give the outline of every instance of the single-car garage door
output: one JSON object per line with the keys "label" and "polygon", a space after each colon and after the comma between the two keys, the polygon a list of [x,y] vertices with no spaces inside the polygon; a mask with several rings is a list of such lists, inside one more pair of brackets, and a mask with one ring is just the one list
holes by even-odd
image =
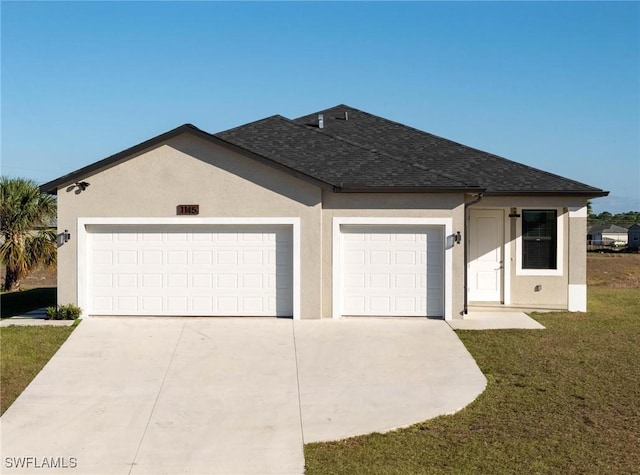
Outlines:
{"label": "single-car garage door", "polygon": [[91,315],[179,315],[206,316],[291,316],[293,312],[292,269],[292,232],[290,226],[240,225],[162,226],[120,226],[95,225],[87,227],[88,279],[87,294]]}
{"label": "single-car garage door", "polygon": [[444,226],[387,226],[341,225],[343,257],[342,266],[342,315],[395,316],[429,316],[440,317],[444,315]]}

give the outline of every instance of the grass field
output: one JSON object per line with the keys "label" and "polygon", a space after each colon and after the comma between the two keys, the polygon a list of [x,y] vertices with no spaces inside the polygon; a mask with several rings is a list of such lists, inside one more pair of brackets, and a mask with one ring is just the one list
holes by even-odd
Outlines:
{"label": "grass field", "polygon": [[7,409],[45,365],[71,333],[75,327],[61,326],[11,326],[0,328],[0,414],[4,413]]}
{"label": "grass field", "polygon": [[487,389],[476,401],[455,415],[442,417],[386,434],[373,434],[335,442],[311,444],[304,447],[308,474],[520,474],[617,474],[640,473],[640,290],[640,255],[590,255],[588,260],[589,278],[589,313],[551,313],[534,315],[547,329],[543,331],[510,330],[457,332],[488,379]]}
{"label": "grass field", "polygon": [[[67,338],[72,331],[74,327],[42,326],[30,327],[22,326],[0,327],[0,414],[4,413],[7,409],[39,372]],[[0,317],[6,318],[40,308],[56,304],[56,287],[44,287],[8,293],[1,293],[0,298]],[[43,271],[30,277],[29,282],[35,283],[47,280],[45,285],[51,282],[51,271]]]}

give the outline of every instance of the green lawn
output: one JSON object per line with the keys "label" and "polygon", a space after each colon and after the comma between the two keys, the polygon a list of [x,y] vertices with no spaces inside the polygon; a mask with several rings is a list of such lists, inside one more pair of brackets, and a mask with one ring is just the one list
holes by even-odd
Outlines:
{"label": "green lawn", "polygon": [[6,410],[39,372],[67,338],[76,326],[10,326],[0,328],[0,415]]}
{"label": "green lawn", "polygon": [[7,318],[36,309],[56,305],[56,287],[48,287],[46,288],[37,288],[16,292],[2,293],[0,296],[0,318]]}
{"label": "green lawn", "polygon": [[541,331],[512,330],[490,331],[459,331],[459,335],[488,379],[487,389],[478,399],[457,414],[438,418],[387,434],[375,434],[334,442],[305,445],[306,474],[535,474],[613,474],[640,473],[640,291],[636,288],[607,288],[589,287],[589,314],[555,313],[533,315],[548,329]]}
{"label": "green lawn", "polygon": [[[0,414],[4,412],[45,365],[73,330],[73,327],[44,326],[31,327],[21,326],[0,327]],[[56,287],[49,288],[37,288],[18,292],[4,293],[0,294],[0,314],[3,319],[32,310],[56,304]]]}

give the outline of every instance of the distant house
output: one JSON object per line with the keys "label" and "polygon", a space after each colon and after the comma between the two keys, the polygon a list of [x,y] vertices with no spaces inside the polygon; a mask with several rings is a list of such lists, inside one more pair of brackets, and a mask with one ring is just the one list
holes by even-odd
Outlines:
{"label": "distant house", "polygon": [[629,249],[636,250],[640,249],[640,224],[636,223],[629,228],[627,236],[628,236],[628,245]]}
{"label": "distant house", "polygon": [[595,246],[613,246],[626,245],[628,241],[628,229],[612,224],[606,224],[604,225],[595,225],[589,228],[587,235],[587,244]]}

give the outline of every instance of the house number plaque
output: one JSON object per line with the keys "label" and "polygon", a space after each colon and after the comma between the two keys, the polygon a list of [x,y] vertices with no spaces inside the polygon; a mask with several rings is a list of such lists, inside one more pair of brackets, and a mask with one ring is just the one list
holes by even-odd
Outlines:
{"label": "house number plaque", "polygon": [[178,205],[177,208],[177,215],[198,215],[199,213],[199,205],[195,204],[191,204],[187,205]]}

